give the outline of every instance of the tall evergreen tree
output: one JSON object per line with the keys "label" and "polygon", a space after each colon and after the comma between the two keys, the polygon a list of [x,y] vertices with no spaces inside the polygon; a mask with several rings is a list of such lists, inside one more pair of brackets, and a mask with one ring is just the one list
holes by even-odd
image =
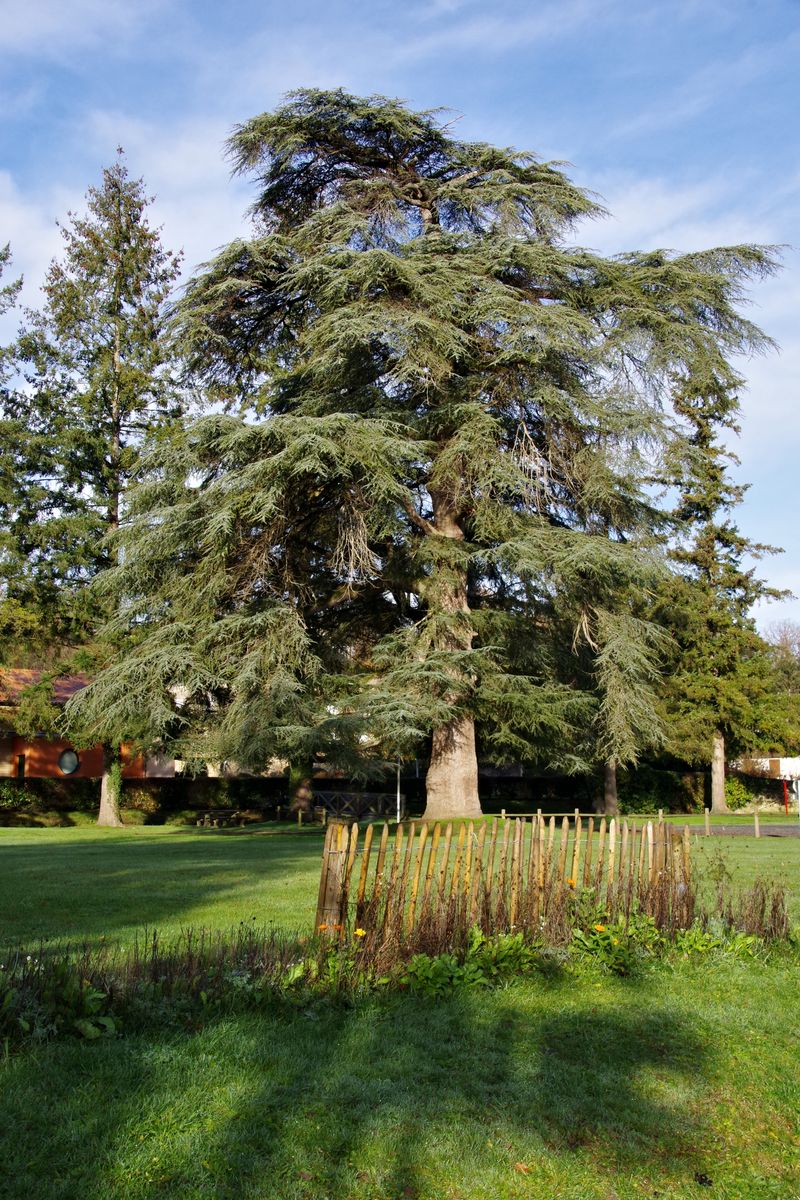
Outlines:
{"label": "tall evergreen tree", "polygon": [[746,559],[756,560],[774,549],[748,540],[736,526],[732,514],[747,488],[731,481],[728,464],[736,459],[722,444],[723,433],[737,433],[741,380],[730,366],[726,371],[705,372],[700,364],[695,364],[676,390],[675,407],[688,432],[689,451],[679,486],[680,497],[676,512],[682,533],[673,555],[678,570],[665,594],[663,610],[675,643],[674,662],[665,676],[671,751],[682,760],[711,766],[711,804],[713,812],[726,812],[725,765],[733,753],[774,749],[787,733],[788,709],[777,688],[766,645],[757,633],[751,610],[757,600],[785,595],[759,580],[754,566],[746,566]]}
{"label": "tall evergreen tree", "polygon": [[[97,626],[109,616],[104,599],[87,585],[112,562],[114,552],[108,540],[119,524],[124,493],[135,471],[142,438],[169,423],[181,409],[172,356],[165,330],[165,306],[179,269],[179,258],[163,249],[159,233],[147,223],[148,198],[141,180],[130,180],[121,151],[115,164],[104,171],[101,186],[88,189],[86,216],[71,214],[63,230],[63,259],[52,263],[43,286],[44,302],[40,311],[30,313],[17,345],[17,366],[26,378],[4,397],[5,428],[10,432],[14,484],[4,499],[2,527],[5,601],[24,613],[35,636],[27,648],[43,661],[70,660],[92,668],[102,664],[107,648],[96,641]],[[107,742],[99,822],[120,823],[117,790],[118,748]]]}
{"label": "tall evergreen tree", "polygon": [[[124,537],[124,564],[108,576],[140,633],[139,643],[82,697],[80,708],[99,731],[136,727],[143,740],[174,734],[220,738],[229,756],[253,765],[280,745],[390,756],[429,741],[428,817],[479,813],[476,737],[489,753],[586,766],[584,729],[599,720],[605,758],[624,762],[637,735],[623,715],[626,689],[648,655],[645,626],[590,599],[643,584],[652,575],[652,553],[638,543],[646,447],[669,440],[668,399],[672,381],[694,356],[712,370],[730,347],[749,345],[758,335],[733,307],[741,279],[770,268],[769,256],[753,246],[677,257],[663,252],[604,258],[565,243],[576,221],[601,211],[563,172],[529,154],[458,140],[434,112],[412,112],[397,101],[306,89],[237,129],[229,145],[236,169],[256,177],[255,235],[229,245],[189,286],[179,317],[191,358],[211,397],[230,411],[202,419],[169,454],[157,455]],[[602,682],[583,690],[559,670],[548,626],[561,609],[591,622]],[[161,698],[142,727],[143,702],[156,690]]]}

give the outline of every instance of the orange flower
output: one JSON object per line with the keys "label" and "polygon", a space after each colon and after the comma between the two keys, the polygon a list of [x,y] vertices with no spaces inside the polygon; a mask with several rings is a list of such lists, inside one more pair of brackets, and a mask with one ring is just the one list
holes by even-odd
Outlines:
{"label": "orange flower", "polygon": [[325,923],[323,923],[318,926],[318,929],[320,932],[325,931],[328,929],[328,925]]}
{"label": "orange flower", "polygon": [[576,886],[574,878],[570,878],[566,881],[569,887],[573,888]]}
{"label": "orange flower", "polygon": [[595,930],[599,932],[605,932],[606,928],[606,926],[602,924],[596,924],[594,927]]}

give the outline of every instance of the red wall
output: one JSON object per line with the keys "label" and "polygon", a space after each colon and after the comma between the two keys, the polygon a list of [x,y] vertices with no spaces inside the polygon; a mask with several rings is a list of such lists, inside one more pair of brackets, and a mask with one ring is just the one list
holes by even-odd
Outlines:
{"label": "red wall", "polygon": [[[58,759],[63,750],[71,748],[70,742],[56,741],[43,738],[25,739],[15,736],[13,744],[13,769],[16,776],[19,755],[25,755],[25,777],[36,778],[99,778],[102,774],[103,754],[100,746],[77,751],[80,764],[77,770],[67,777],[58,768]],[[122,756],[124,778],[145,778],[145,762],[141,756],[132,757],[123,746]]]}

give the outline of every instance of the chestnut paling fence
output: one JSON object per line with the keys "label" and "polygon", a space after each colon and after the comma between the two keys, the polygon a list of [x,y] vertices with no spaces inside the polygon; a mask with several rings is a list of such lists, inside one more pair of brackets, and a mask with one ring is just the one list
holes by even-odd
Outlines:
{"label": "chestnut paling fence", "polygon": [[389,826],[331,824],[326,832],[315,924],[316,932],[345,934],[348,930],[373,939],[420,943],[431,933],[439,941],[449,933],[478,925],[486,934],[528,929],[556,941],[566,933],[579,904],[594,906],[612,919],[635,911],[651,915],[661,929],[686,928],[694,919],[694,892],[691,879],[689,827],[678,830],[662,821],[643,824],[565,817],[561,822],[538,815],[533,818],[451,823],[401,822],[391,836]]}

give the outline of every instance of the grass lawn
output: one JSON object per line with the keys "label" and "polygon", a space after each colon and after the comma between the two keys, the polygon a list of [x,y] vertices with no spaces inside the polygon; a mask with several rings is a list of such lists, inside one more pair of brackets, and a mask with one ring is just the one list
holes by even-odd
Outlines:
{"label": "grass lawn", "polygon": [[223,929],[253,918],[259,927],[272,923],[286,930],[309,930],[313,923],[322,848],[322,830],[270,827],[267,832],[201,830],[164,826],[115,830],[86,827],[59,829],[0,829],[0,945],[46,939],[97,941],[100,937],[129,942],[145,925],[168,936],[189,925]]}
{"label": "grass lawn", "polygon": [[800,1013],[796,965],[705,962],[626,981],[600,975],[525,982],[490,992],[462,992],[435,1002],[407,996],[373,998],[337,1008],[321,1002],[306,1010],[217,1021],[193,1035],[160,1033],[89,1044],[63,1042],[12,1057],[0,1069],[0,1157],[4,1200],[152,1200],[156,1198],[256,1200],[640,1200],[645,1196],[676,1200],[790,1200],[800,1195]]}
{"label": "grass lawn", "polygon": [[[108,830],[86,827],[59,829],[0,829],[0,945],[46,939],[97,941],[100,937],[127,942],[146,926],[168,936],[189,925],[223,929],[253,918],[258,926],[273,924],[285,930],[309,930],[313,922],[322,846],[322,830],[268,826],[258,831],[209,831],[166,826]],[[755,838],[698,838],[692,842],[699,865],[722,853],[740,881],[751,882],[759,873],[785,880],[790,885],[792,917],[800,923],[800,839]]]}
{"label": "grass lawn", "polygon": [[[523,980],[497,990],[459,992],[436,1002],[400,993],[213,1020],[192,1034],[164,1029],[89,1043],[62,1041],[0,1057],[0,1196],[6,1200],[388,1200],[695,1200],[798,1200],[800,1196],[800,991],[796,954],[764,962],[709,958],[663,966],[623,981],[600,971]],[[318,831],[204,831],[149,827],[119,831],[75,829],[0,829],[0,943],[48,937],[131,939],[144,923],[168,933],[188,924],[225,928],[243,919],[308,930],[313,918],[321,845]],[[699,839],[695,845],[698,858],[722,849],[740,878],[780,874],[791,882],[794,919],[800,918],[800,840]]]}

